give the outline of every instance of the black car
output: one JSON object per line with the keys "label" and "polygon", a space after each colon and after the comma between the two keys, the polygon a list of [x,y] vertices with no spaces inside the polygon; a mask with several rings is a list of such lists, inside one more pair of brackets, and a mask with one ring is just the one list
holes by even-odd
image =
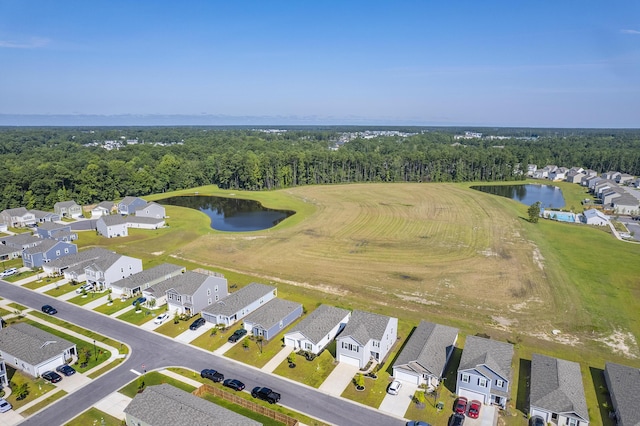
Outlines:
{"label": "black car", "polygon": [[280,399],[281,395],[269,388],[263,387],[255,387],[251,393],[252,397],[261,399],[271,404],[277,403]]}
{"label": "black car", "polygon": [[76,370],[72,367],[66,364],[59,366],[56,369],[56,371],[65,375],[66,376],[70,376],[76,373]]}
{"label": "black car", "polygon": [[204,325],[206,321],[204,318],[199,318],[195,320],[189,327],[190,330],[196,330],[200,327]]}
{"label": "black car", "polygon": [[214,382],[222,382],[224,379],[224,375],[212,369],[205,369],[201,371],[201,376],[202,378],[206,378],[211,380]]}
{"label": "black car", "polygon": [[450,418],[448,424],[448,426],[463,426],[464,421],[465,419],[465,415],[460,413],[454,413]]}
{"label": "black car", "polygon": [[241,339],[241,338],[247,334],[247,330],[246,330],[243,328],[235,331],[234,332],[228,339],[228,342],[236,342]]}
{"label": "black car", "polygon": [[533,426],[545,426],[546,424],[546,423],[542,417],[538,416],[534,416],[530,418],[530,425]]}
{"label": "black car", "polygon": [[223,383],[224,386],[229,387],[235,390],[236,391],[240,391],[244,390],[245,386],[244,383],[240,382],[239,380],[233,379],[225,379]]}
{"label": "black car", "polygon": [[41,309],[42,311],[43,312],[50,315],[53,315],[57,313],[57,310],[50,305],[43,305]]}
{"label": "black car", "polygon": [[62,378],[58,373],[51,371],[47,371],[41,375],[42,378],[50,382],[51,383],[56,383],[61,382]]}

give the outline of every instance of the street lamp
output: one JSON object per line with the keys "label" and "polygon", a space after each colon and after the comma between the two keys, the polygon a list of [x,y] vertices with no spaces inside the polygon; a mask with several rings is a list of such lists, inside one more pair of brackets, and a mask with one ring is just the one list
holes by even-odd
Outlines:
{"label": "street lamp", "polygon": [[95,359],[97,362],[97,353],[96,342],[97,341],[93,340],[94,349]]}

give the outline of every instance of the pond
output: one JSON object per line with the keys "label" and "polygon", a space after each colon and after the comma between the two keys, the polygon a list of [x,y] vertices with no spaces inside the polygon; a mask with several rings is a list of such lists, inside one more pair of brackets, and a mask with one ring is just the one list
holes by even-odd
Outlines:
{"label": "pond", "polygon": [[203,211],[211,220],[211,228],[219,231],[244,232],[269,229],[296,212],[264,208],[259,202],[251,200],[211,196],[195,195],[193,196],[178,196],[157,200],[158,204],[186,207]]}
{"label": "pond", "polygon": [[565,201],[560,188],[552,185],[525,184],[523,185],[498,185],[472,186],[471,188],[479,191],[509,198],[517,201],[528,206],[538,201],[541,203],[541,207],[546,208],[561,208],[565,206]]}

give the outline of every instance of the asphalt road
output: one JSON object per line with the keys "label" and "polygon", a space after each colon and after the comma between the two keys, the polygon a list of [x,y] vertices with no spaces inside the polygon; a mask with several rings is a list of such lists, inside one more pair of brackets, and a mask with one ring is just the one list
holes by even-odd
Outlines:
{"label": "asphalt road", "polygon": [[247,390],[257,386],[268,386],[281,394],[281,404],[297,411],[336,425],[360,425],[364,426],[389,425],[403,425],[402,421],[373,409],[356,404],[344,399],[327,395],[315,389],[289,381],[237,362],[178,342],[172,339],[63,301],[0,280],[0,296],[37,310],[44,304],[50,304],[58,309],[57,317],[130,345],[131,351],[125,362],[77,391],[51,405],[44,410],[24,420],[20,425],[47,426],[54,424],[63,424],[137,377],[131,370],[142,372],[142,364],[149,371],[168,367],[179,366],[199,371],[205,368],[213,368],[223,373],[226,378],[235,378],[245,383]]}

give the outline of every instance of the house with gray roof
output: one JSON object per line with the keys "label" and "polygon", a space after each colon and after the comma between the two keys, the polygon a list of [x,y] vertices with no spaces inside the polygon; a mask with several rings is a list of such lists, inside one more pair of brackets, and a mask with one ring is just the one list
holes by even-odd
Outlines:
{"label": "house with gray roof", "polygon": [[618,214],[636,215],[640,214],[640,202],[637,198],[632,195],[628,193],[624,193],[619,197],[614,199],[611,203],[611,207],[617,215]]}
{"label": "house with gray roof", "polygon": [[605,226],[609,224],[609,217],[600,211],[596,209],[588,209],[590,210],[585,210],[582,214],[581,218],[583,223],[591,225]]}
{"label": "house with gray roof", "polygon": [[310,313],[303,319],[290,331],[284,335],[284,344],[296,350],[304,350],[317,355],[342,331],[348,322],[351,316],[351,312],[347,310],[323,304]]}
{"label": "house with gray roof", "polygon": [[165,226],[165,218],[160,218],[139,216],[135,216],[127,216],[126,219],[127,225],[129,228],[152,229],[157,229],[161,228]]}
{"label": "house with gray roof", "polygon": [[147,201],[143,199],[138,197],[126,196],[118,204],[118,213],[124,215],[131,215],[135,213],[137,208],[142,207],[147,204]]}
{"label": "house with gray roof", "polygon": [[184,273],[160,282],[142,292],[157,300],[156,304],[163,304],[165,299],[162,296],[163,289],[166,296],[167,310],[192,316],[198,314],[206,307],[211,306],[228,295],[228,284],[226,279],[220,274],[212,272],[207,273],[190,271]]}
{"label": "house with gray roof", "polygon": [[36,234],[39,238],[47,238],[64,241],[68,241],[68,242],[76,240],[78,237],[77,233],[71,231],[71,226],[67,224],[63,224],[52,222],[45,222],[40,224],[35,228]]}
{"label": "house with gray roof", "polygon": [[40,376],[43,372],[52,370],[65,363],[74,356],[77,356],[76,344],[26,323],[17,323],[7,327],[0,329],[0,358],[4,359],[6,363],[34,377]]}
{"label": "house with gray roof", "polygon": [[576,426],[586,426],[589,422],[589,418],[581,371],[578,363],[533,353],[532,357],[530,381],[529,413],[532,417],[537,416],[542,418],[545,424]]}
{"label": "house with gray roof", "polygon": [[606,362],[604,373],[605,381],[608,389],[618,426],[636,426],[640,425],[640,406],[638,403],[638,395],[640,395],[640,369],[610,362]]}
{"label": "house with gray roof", "polygon": [[475,336],[467,336],[457,373],[456,394],[472,400],[478,400],[484,404],[495,404],[504,409],[510,396],[510,389],[512,374],[512,364],[514,349],[511,344]]}
{"label": "house with gray roof", "polygon": [[68,255],[75,254],[78,252],[77,245],[67,242],[50,239],[46,239],[39,244],[39,245],[25,249],[22,252],[23,266],[33,269],[39,268],[44,264]]}
{"label": "house with gray roof", "polygon": [[35,219],[36,223],[48,223],[58,221],[62,218],[59,215],[53,212],[44,211],[32,209],[28,211],[33,214]]}
{"label": "house with gray roof", "polygon": [[96,222],[96,229],[99,234],[105,237],[109,238],[120,237],[124,237],[128,236],[128,227],[127,218],[118,215],[101,216]]}
{"label": "house with gray roof", "polygon": [[[168,263],[163,264],[153,267],[131,275],[123,279],[111,283],[111,288],[114,295],[129,297],[142,292],[147,298],[153,297],[157,299],[156,293],[147,293],[144,291],[161,282],[186,272],[186,268],[181,266],[175,265]],[[161,292],[163,299],[166,289]],[[158,307],[161,304],[157,303]]]}
{"label": "house with gray roof", "polygon": [[455,328],[425,321],[421,321],[414,331],[397,358],[393,368],[393,378],[417,385],[425,385],[429,388],[436,388],[445,374],[446,367],[454,350],[459,330]]}
{"label": "house with gray roof", "polygon": [[161,219],[166,217],[165,207],[155,202],[150,202],[145,205],[137,208],[135,212],[135,217],[146,217],[150,218]]}
{"label": "house with gray roof", "polygon": [[260,336],[267,340],[271,340],[285,328],[302,316],[303,310],[302,304],[290,301],[284,299],[274,298],[245,317],[243,323],[244,329],[256,336]]}
{"label": "house with gray roof", "polygon": [[10,246],[7,246],[3,244],[0,244],[0,260],[8,260],[15,259],[21,257],[22,253],[22,249]]}
{"label": "house with gray roof", "polygon": [[22,233],[18,234],[0,237],[0,243],[12,247],[22,250],[39,245],[43,240],[35,236],[30,233]]}
{"label": "house with gray roof", "polygon": [[91,213],[93,218],[97,218],[110,215],[113,213],[117,212],[117,207],[114,202],[108,201],[102,201],[92,208]]}
{"label": "house with gray roof", "polygon": [[81,251],[74,255],[70,255],[42,265],[44,273],[50,276],[57,276],[64,275],[67,280],[74,280],[78,282],[85,280],[84,269],[86,265],[102,256],[106,256],[113,252],[103,248],[93,248]]}
{"label": "house with gray roof", "polygon": [[23,227],[35,224],[36,220],[34,214],[30,212],[24,207],[6,209],[0,212],[0,220],[4,223],[11,227]]}
{"label": "house with gray roof", "polygon": [[69,200],[71,201],[66,201],[58,202],[54,204],[54,212],[61,217],[65,217],[72,218],[82,217],[83,215],[82,207],[73,200]]}
{"label": "house with gray roof", "polygon": [[84,272],[87,283],[92,285],[98,290],[104,290],[109,289],[112,283],[125,278],[142,271],[142,261],[139,259],[123,255],[113,252],[109,252],[91,261],[84,266]]}
{"label": "house with gray roof", "polygon": [[[250,284],[230,294],[226,297],[213,304],[209,305],[202,310],[202,316],[205,320],[214,324],[222,324],[229,326],[242,319],[277,296],[277,289],[273,286],[256,283],[250,283]],[[169,301],[171,301],[169,293],[168,295]]]}
{"label": "house with gray roof", "polygon": [[398,318],[390,317],[358,310],[354,310],[349,321],[340,335],[336,338],[336,361],[343,362],[356,366],[362,369],[371,361],[382,363],[389,353],[397,339]]}
{"label": "house with gray roof", "polygon": [[190,425],[209,426],[258,426],[262,424],[183,390],[168,384],[162,384],[146,387],[143,392],[137,394],[131,401],[124,410],[126,425],[163,426]]}

